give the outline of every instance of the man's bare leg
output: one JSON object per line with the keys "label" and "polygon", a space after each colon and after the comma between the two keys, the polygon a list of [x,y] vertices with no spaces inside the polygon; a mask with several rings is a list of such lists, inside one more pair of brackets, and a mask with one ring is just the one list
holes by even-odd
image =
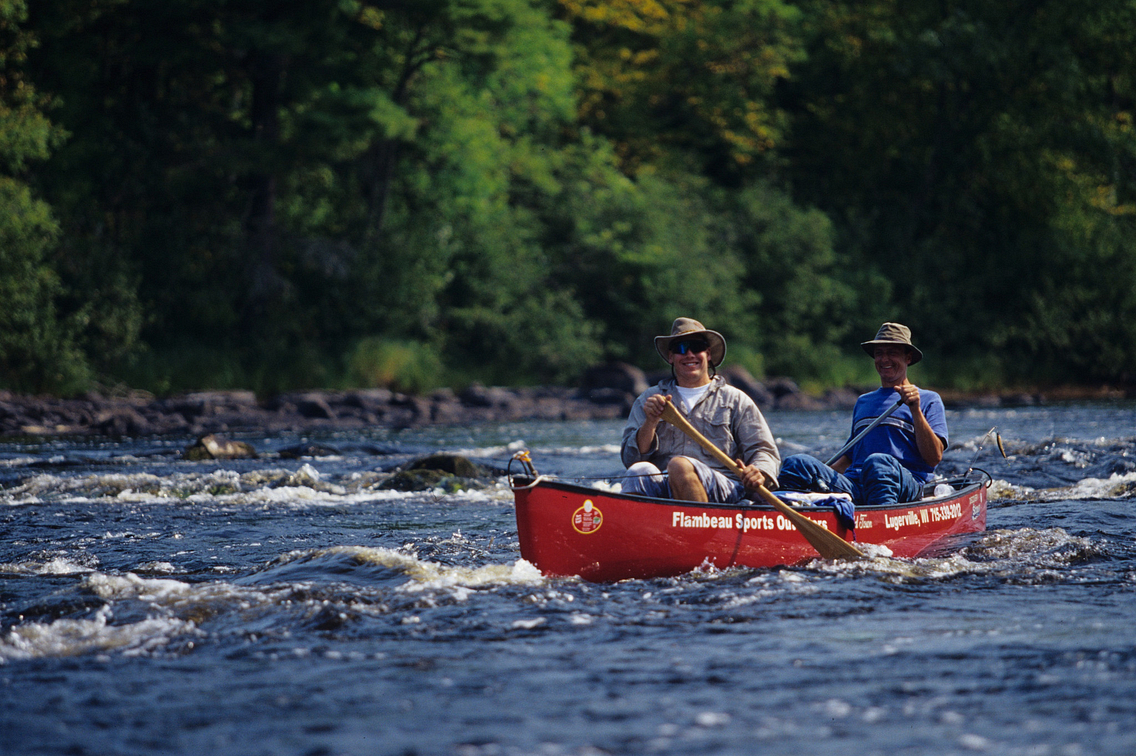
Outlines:
{"label": "man's bare leg", "polygon": [[708,502],[708,496],[691,462],[687,458],[677,457],[669,461],[667,470],[672,497],[677,500]]}

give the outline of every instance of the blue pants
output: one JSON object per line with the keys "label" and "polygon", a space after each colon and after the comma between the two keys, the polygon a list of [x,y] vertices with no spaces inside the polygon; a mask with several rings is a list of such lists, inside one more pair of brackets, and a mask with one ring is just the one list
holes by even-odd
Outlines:
{"label": "blue pants", "polygon": [[856,505],[892,504],[922,499],[923,483],[899,463],[898,459],[888,454],[877,453],[867,457],[856,478],[851,478],[837,472],[814,457],[802,454],[789,456],[783,461],[779,478],[779,485],[782,490],[820,492],[842,492],[851,495]]}

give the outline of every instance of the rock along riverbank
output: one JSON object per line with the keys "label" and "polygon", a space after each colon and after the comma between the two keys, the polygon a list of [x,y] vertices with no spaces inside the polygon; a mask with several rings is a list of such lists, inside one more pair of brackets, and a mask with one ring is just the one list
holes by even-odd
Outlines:
{"label": "rock along riverbank", "polygon": [[[212,433],[269,433],[384,427],[406,428],[426,425],[545,420],[616,419],[626,416],[636,396],[663,376],[646,374],[637,368],[619,363],[597,366],[585,372],[578,386],[505,388],[474,385],[460,392],[444,389],[421,396],[403,394],[384,389],[292,392],[262,399],[249,391],[201,391],[160,398],[137,392],[115,397],[95,393],[69,398],[17,395],[0,391],[0,437],[86,435],[132,437],[161,435],[196,436]],[[823,396],[808,395],[789,379],[756,380],[742,369],[723,369],[723,377],[752,397],[762,410],[777,409],[814,410],[851,408],[858,394],[873,387],[848,388],[826,392]],[[961,399],[943,396],[949,402],[999,406],[1039,403],[1043,396],[1020,394],[1011,396]]]}

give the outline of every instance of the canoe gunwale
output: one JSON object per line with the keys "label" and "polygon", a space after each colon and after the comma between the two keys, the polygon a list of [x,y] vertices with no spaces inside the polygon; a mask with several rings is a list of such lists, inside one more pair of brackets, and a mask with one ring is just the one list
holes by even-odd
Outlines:
{"label": "canoe gunwale", "polygon": [[[775,511],[772,505],[748,499],[733,503],[701,502],[655,497],[610,491],[558,478],[554,476],[520,474],[509,476],[510,486],[512,491],[526,490],[545,485],[566,489],[584,495],[605,495],[627,500],[672,507],[676,505],[725,510],[750,509],[769,512]],[[989,488],[993,478],[984,470],[973,468],[964,475],[936,480],[926,484],[925,491],[945,482],[953,487],[950,495],[925,497],[917,501],[875,505],[856,505],[856,512],[878,512],[946,502],[967,494],[979,487]],[[799,506],[792,502],[787,502],[802,512],[837,512],[833,505],[821,505]],[[971,473],[981,473],[981,477],[974,477]]]}

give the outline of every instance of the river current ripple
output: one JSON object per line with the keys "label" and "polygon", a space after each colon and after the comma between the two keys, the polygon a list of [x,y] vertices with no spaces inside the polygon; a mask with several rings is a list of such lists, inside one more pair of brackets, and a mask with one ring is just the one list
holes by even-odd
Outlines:
{"label": "river current ripple", "polygon": [[[952,438],[942,472],[981,468],[993,477],[987,531],[938,558],[698,572],[677,578],[602,585],[544,577],[520,558],[510,490],[503,479],[461,492],[395,493],[376,488],[383,471],[429,451],[461,452],[502,468],[516,449],[529,448],[540,473],[600,479],[618,472],[619,422],[536,423],[295,437],[244,437],[263,453],[258,461],[182,462],[177,455],[193,439],[71,440],[0,444],[0,754],[582,754],[1008,754],[1069,756],[1136,753],[1136,438],[1132,403],[949,411]],[[834,452],[847,434],[846,413],[772,412],[767,416],[784,454]],[[290,460],[276,453],[305,440],[335,447],[334,455]],[[1008,458],[999,455],[991,429],[1001,435]]]}

